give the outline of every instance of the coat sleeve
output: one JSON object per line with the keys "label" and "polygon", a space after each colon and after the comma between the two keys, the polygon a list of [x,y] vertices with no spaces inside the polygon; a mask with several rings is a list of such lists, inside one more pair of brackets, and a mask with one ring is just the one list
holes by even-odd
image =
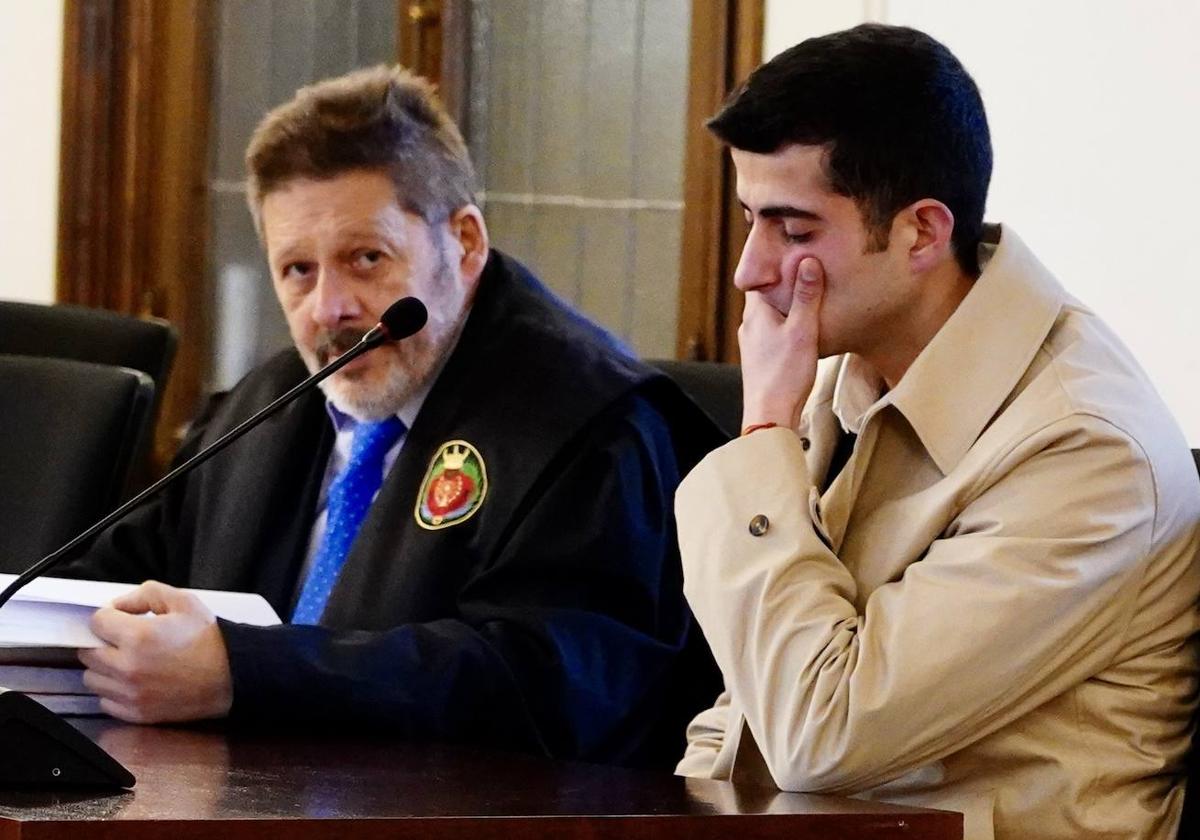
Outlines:
{"label": "coat sleeve", "polygon": [[307,626],[254,627],[221,623],[234,683],[234,720],[352,724],[411,738],[462,740],[598,760],[626,760],[654,724],[691,621],[683,600],[671,500],[679,475],[665,420],[647,401],[635,398],[593,422],[572,444],[533,493],[497,557],[462,585],[456,615],[432,622],[399,626],[382,632],[347,631]]}
{"label": "coat sleeve", "polygon": [[[819,536],[808,513],[809,478],[799,438],[789,430],[767,430],[736,441],[711,454],[681,485],[677,500],[685,592],[775,783],[782,789],[848,794],[873,787],[946,756],[989,734],[1100,671],[1120,650],[1149,561],[1156,500],[1155,484],[1143,451],[1125,434],[1097,418],[1072,418],[1044,429],[1006,462],[1003,473],[969,500],[953,523],[901,577],[874,590],[861,607],[855,579]],[[759,537],[749,533],[748,522],[757,514],[767,514],[771,528]],[[697,729],[697,752],[711,751],[707,728]]]}
{"label": "coat sleeve", "polygon": [[677,775],[704,778],[712,778],[715,764],[722,748],[729,720],[729,706],[730,700],[728,692],[724,691],[719,696],[713,706],[699,713],[690,723],[686,732],[687,744],[685,754],[676,767],[675,771]]}

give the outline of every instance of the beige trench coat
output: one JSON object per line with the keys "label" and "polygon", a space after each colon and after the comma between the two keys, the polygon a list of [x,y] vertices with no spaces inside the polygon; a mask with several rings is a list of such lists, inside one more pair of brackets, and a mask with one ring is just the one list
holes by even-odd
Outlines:
{"label": "beige trench coat", "polygon": [[[714,452],[688,476],[677,494],[677,515],[685,572],[685,591],[725,676],[726,692],[693,722],[680,774],[772,784],[787,790],[849,794],[965,812],[968,838],[1173,838],[1182,803],[1182,766],[1197,689],[1200,486],[1187,446],[1165,407],[1125,348],[1099,319],[1069,296],[1007,227],[974,288],[896,387],[865,412],[853,457],[825,493],[819,493],[840,428],[832,407],[842,358],[824,365],[799,429],[757,431]],[[748,525],[759,514],[770,520],[765,533],[755,537]]]}

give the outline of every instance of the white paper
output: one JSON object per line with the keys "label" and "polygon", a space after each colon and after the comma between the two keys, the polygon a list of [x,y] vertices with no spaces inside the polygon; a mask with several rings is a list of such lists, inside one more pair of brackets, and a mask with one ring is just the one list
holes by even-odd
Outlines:
{"label": "white paper", "polygon": [[[44,577],[36,580],[15,594],[10,602],[0,607],[0,647],[61,647],[78,648],[99,647],[104,644],[89,630],[88,623],[94,611],[138,587],[132,584],[75,580]],[[197,596],[217,617],[234,622],[262,626],[278,625],[281,620],[264,598],[257,594],[208,590],[186,589]],[[15,575],[0,573],[0,592],[13,582]]]}

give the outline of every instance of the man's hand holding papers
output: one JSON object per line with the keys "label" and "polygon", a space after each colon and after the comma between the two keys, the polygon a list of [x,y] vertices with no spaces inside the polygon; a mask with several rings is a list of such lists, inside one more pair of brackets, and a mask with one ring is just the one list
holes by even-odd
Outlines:
{"label": "man's hand holding papers", "polygon": [[[99,696],[100,710],[130,722],[152,723],[220,716],[228,712],[232,699],[227,659],[216,618],[260,626],[279,624],[278,616],[262,597],[254,594],[178,589],[154,581],[136,585],[42,577],[21,590],[0,612],[0,674],[16,688],[49,701],[81,697],[76,688],[62,689],[65,680]],[[0,589],[8,585],[14,576],[0,574]],[[88,671],[79,673],[75,653]],[[204,693],[196,692],[196,685],[206,686]],[[185,704],[180,697],[193,698]]]}
{"label": "man's hand holding papers", "polygon": [[84,684],[101,697],[100,709],[116,718],[136,723],[158,723],[226,716],[232,704],[232,683],[226,649],[213,612],[194,594],[151,580],[92,615],[91,630],[107,645],[79,651],[79,660],[85,665]]}

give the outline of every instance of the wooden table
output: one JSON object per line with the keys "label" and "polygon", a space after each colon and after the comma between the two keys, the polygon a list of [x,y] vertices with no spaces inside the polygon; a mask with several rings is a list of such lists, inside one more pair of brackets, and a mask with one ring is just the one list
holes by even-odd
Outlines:
{"label": "wooden table", "polygon": [[682,838],[686,840],[776,838],[837,840],[841,838],[962,838],[962,817],[958,814],[830,797],[794,794],[645,772],[448,747],[389,743],[361,738],[308,738],[224,733],[218,730],[136,727],[105,720],[78,720],[76,724],[133,772],[138,780],[135,790],[111,795],[0,790],[0,838],[148,838],[241,840],[245,838],[479,838]]}

